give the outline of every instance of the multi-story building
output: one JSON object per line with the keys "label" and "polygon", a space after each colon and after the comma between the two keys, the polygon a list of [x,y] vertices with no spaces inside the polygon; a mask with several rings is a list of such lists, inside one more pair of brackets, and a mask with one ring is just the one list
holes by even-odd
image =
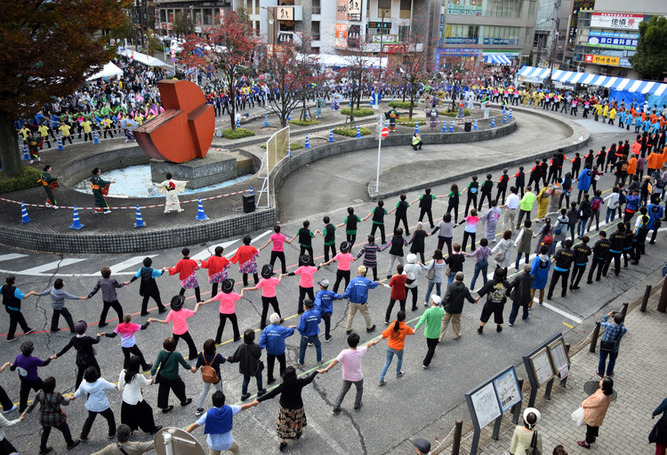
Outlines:
{"label": "multi-story building", "polygon": [[554,63],[555,65],[562,66],[564,55],[570,13],[572,4],[572,0],[538,0],[538,7],[532,57],[531,61],[533,66],[548,66]]}
{"label": "multi-story building", "polygon": [[164,35],[173,35],[174,21],[178,14],[182,14],[188,21],[194,25],[194,30],[188,32],[188,34],[206,35],[208,31],[222,15],[232,10],[233,5],[231,0],[154,0],[155,16],[155,29],[157,34]]}
{"label": "multi-story building", "polygon": [[643,21],[649,21],[654,15],[667,16],[667,2],[648,0],[636,0],[629,2],[622,0],[596,0],[594,9],[584,10],[579,10],[576,31],[572,52],[572,65],[576,65],[578,70],[587,72],[614,76],[631,77],[640,76],[632,68],[629,58],[634,55],[639,38],[639,24]]}
{"label": "multi-story building", "polygon": [[476,59],[503,56],[519,63],[528,62],[534,41],[538,0],[442,0],[439,13],[433,25],[437,30],[435,34],[437,47],[435,51],[435,61],[437,67],[450,57]]}

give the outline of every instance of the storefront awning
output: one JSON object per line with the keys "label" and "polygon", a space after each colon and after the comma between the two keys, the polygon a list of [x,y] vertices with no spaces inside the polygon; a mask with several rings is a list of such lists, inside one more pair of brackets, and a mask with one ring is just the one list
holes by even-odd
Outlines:
{"label": "storefront awning", "polygon": [[491,54],[489,55],[485,55],[484,60],[486,63],[493,64],[498,64],[507,65],[511,64],[511,61],[509,57],[503,54]]}

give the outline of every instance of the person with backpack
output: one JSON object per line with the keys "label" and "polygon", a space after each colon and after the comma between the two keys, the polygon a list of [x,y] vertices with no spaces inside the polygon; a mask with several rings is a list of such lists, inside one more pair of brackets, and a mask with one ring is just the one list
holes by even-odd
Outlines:
{"label": "person with backpack", "polygon": [[199,353],[195,367],[195,372],[200,369],[203,383],[203,389],[199,397],[195,415],[200,416],[205,412],[203,406],[206,397],[212,386],[218,391],[223,392],[223,387],[222,378],[220,370],[220,366],[226,362],[226,359],[220,354],[216,352],[216,342],[212,339],[207,339],[203,345],[203,350]]}
{"label": "person with backpack", "polygon": [[[142,389],[152,385],[153,382],[140,373],[141,359],[137,356],[131,356],[126,367],[120,372],[118,383],[118,389],[122,394],[121,417],[121,423],[128,426],[132,432],[140,428],[145,432],[151,434],[157,433],[163,426],[155,426],[152,408],[144,399]],[[117,433],[121,430],[119,426]]]}
{"label": "person with backpack", "polygon": [[477,293],[476,303],[486,294],[487,298],[480,317],[480,324],[477,333],[482,334],[485,325],[493,313],[495,322],[497,326],[496,329],[497,333],[502,331],[504,305],[507,300],[507,295],[510,285],[506,278],[507,273],[506,268],[501,267],[497,267],[494,273],[493,279],[488,281]]}
{"label": "person with backpack", "polygon": [[582,237],[585,233],[588,220],[593,214],[592,205],[589,194],[584,194],[583,200],[580,205],[580,215],[576,230],[577,230],[577,237]]}
{"label": "person with backpack", "polygon": [[510,455],[523,455],[527,454],[536,455],[543,455],[541,434],[534,428],[541,418],[540,412],[535,408],[530,407],[524,410],[523,417],[523,425],[516,425],[511,441],[509,451]]}
{"label": "person with backpack", "polygon": [[590,232],[593,224],[593,219],[595,219],[596,226],[596,230],[599,231],[599,221],[600,217],[601,207],[603,205],[604,201],[602,197],[602,190],[596,190],[594,197],[590,200],[591,206],[591,214],[590,221],[588,227],[588,232]]}
{"label": "person with backpack", "polygon": [[152,260],[149,256],[143,259],[143,267],[138,270],[131,280],[125,282],[124,284],[127,285],[141,278],[140,284],[139,293],[142,298],[141,312],[141,316],[145,316],[149,314],[147,307],[149,299],[152,298],[157,303],[159,313],[163,313],[166,311],[166,307],[162,303],[160,293],[157,285],[156,278],[161,277],[165,271],[152,268]]}

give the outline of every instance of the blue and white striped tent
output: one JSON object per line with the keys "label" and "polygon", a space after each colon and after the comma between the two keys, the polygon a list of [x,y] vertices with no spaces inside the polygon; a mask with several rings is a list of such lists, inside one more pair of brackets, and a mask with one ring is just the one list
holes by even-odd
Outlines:
{"label": "blue and white striped tent", "polygon": [[[660,96],[667,95],[667,84],[658,82],[608,76],[577,72],[558,70],[554,70],[552,76],[552,80],[570,84],[584,84],[604,87],[612,90],[653,95]],[[531,81],[542,81],[548,77],[550,69],[537,67],[523,66],[517,75],[521,79]]]}
{"label": "blue and white striped tent", "polygon": [[507,65],[511,64],[511,62],[510,58],[503,54],[489,54],[485,55],[484,60],[486,63],[495,64],[500,64]]}

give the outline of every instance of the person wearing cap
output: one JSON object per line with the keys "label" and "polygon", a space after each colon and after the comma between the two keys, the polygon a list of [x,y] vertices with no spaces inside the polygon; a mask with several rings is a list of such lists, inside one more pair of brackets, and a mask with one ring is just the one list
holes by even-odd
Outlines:
{"label": "person wearing cap", "polygon": [[255,287],[245,288],[242,290],[252,291],[261,289],[262,293],[261,297],[262,301],[262,309],[260,327],[263,330],[266,326],[266,319],[269,307],[270,304],[274,310],[280,317],[280,311],[277,297],[276,288],[284,275],[280,275],[276,278],[274,275],[272,265],[266,264],[262,267],[261,274],[262,277]]}
{"label": "person wearing cap", "polygon": [[302,366],[304,365],[305,355],[308,344],[313,344],[316,349],[317,361],[318,365],[322,360],[321,343],[318,336],[320,332],[319,325],[321,318],[320,310],[314,308],[314,301],[305,298],[304,303],[306,310],[301,316],[297,329],[301,335],[299,358],[298,363]]}
{"label": "person wearing cap", "polygon": [[300,275],[299,286],[298,315],[304,313],[303,304],[306,295],[312,301],[314,301],[313,280],[313,275],[320,269],[312,264],[312,256],[303,254],[299,257],[299,267],[286,275],[289,276]]}
{"label": "person wearing cap", "polygon": [[363,375],[361,362],[369,347],[373,346],[380,342],[381,336],[369,342],[359,348],[360,336],[356,333],[349,333],[347,340],[349,348],[341,351],[337,357],[331,361],[327,367],[316,371],[320,374],[325,373],[329,371],[339,363],[343,366],[342,372],[343,386],[334,404],[333,413],[336,414],[340,412],[342,402],[350,388],[354,384],[356,391],[354,410],[356,411],[360,410],[362,406],[363,388]]}
{"label": "person wearing cap", "polygon": [[93,455],[141,455],[154,450],[154,441],[150,440],[145,442],[140,442],[130,441],[132,431],[128,425],[124,424],[120,424],[116,431],[116,438],[117,442],[112,443],[103,449],[92,454]]}
{"label": "person wearing cap", "polygon": [[445,311],[440,305],[442,301],[440,297],[434,294],[431,297],[432,306],[425,311],[416,325],[414,331],[418,330],[421,326],[425,324],[424,334],[427,342],[427,353],[423,361],[423,368],[427,369],[430,364],[439,340],[440,332],[440,325],[445,315]]}
{"label": "person wearing cap", "polygon": [[341,281],[345,280],[345,288],[349,284],[350,278],[350,264],[354,261],[354,257],[350,252],[353,244],[349,242],[342,242],[340,246],[340,252],[331,259],[325,262],[320,264],[320,267],[326,266],[333,262],[338,262],[336,273],[336,280],[334,284],[333,292],[337,293]]}
{"label": "person wearing cap", "polygon": [[443,340],[447,328],[451,319],[454,340],[458,340],[461,336],[460,327],[461,314],[463,309],[464,299],[474,304],[476,301],[472,296],[469,289],[463,284],[464,276],[463,272],[457,272],[453,283],[448,287],[443,300],[443,306],[446,313],[443,317],[440,330],[439,341]]}
{"label": "person wearing cap", "polygon": [[414,446],[416,450],[416,453],[420,455],[428,455],[431,449],[431,443],[426,440],[421,438],[417,438],[412,441]]}
{"label": "person wearing cap", "polygon": [[358,267],[358,275],[352,279],[346,288],[342,298],[349,299],[349,308],[346,326],[346,333],[349,335],[352,331],[352,323],[357,311],[361,312],[365,320],[367,332],[372,332],[376,327],[371,321],[370,312],[367,305],[369,289],[374,289],[379,285],[379,281],[372,281],[365,277],[367,269],[363,265]]}
{"label": "person wearing cap", "polygon": [[[42,360],[32,355],[34,348],[32,341],[26,341],[21,344],[20,348],[21,354],[17,355],[13,363],[8,362],[11,371],[17,370],[20,381],[20,393],[19,412],[23,412],[27,407],[28,397],[31,389],[37,392],[42,388],[43,383],[37,372],[37,368],[46,366],[51,362],[52,358],[47,358],[46,360]],[[7,366],[6,363],[3,368]]]}
{"label": "person wearing cap", "polygon": [[86,336],[87,324],[85,321],[81,320],[75,324],[75,329],[76,335],[70,339],[69,343],[56,354],[49,357],[54,360],[62,356],[72,348],[76,349],[76,360],[77,372],[75,388],[78,388],[82,381],[84,373],[87,367],[92,366],[101,371],[98,363],[95,357],[95,350],[92,345],[98,344],[100,340],[99,336],[94,337]]}
{"label": "person wearing cap", "polygon": [[418,309],[417,305],[418,295],[418,280],[422,270],[421,265],[417,264],[417,256],[413,253],[409,253],[406,258],[407,263],[404,268],[404,272],[406,276],[405,291],[406,289],[406,300],[408,292],[412,293],[412,311],[416,311]]}
{"label": "person wearing cap", "polygon": [[525,455],[530,448],[537,448],[535,454],[542,454],[542,441],[541,434],[534,428],[541,418],[541,413],[536,408],[530,407],[523,411],[523,425],[516,425],[511,441],[509,451],[510,455]]}
{"label": "person wearing cap", "polygon": [[341,300],[343,296],[332,291],[328,290],[329,282],[326,278],[318,282],[320,289],[315,295],[314,308],[320,311],[321,316],[325,324],[325,341],[329,342],[331,338],[330,332],[331,320],[333,309],[333,300]]}
{"label": "person wearing cap", "polygon": [[171,310],[168,314],[165,320],[161,320],[154,318],[149,318],[147,322],[155,322],[163,324],[173,323],[172,331],[174,341],[178,344],[179,339],[183,338],[189,349],[189,360],[197,360],[198,352],[195,343],[188,329],[187,319],[194,316],[197,312],[199,308],[203,303],[198,301],[193,310],[183,309],[184,299],[183,295],[172,296],[171,305]]}
{"label": "person wearing cap", "polygon": [[215,341],[217,344],[221,343],[222,336],[227,319],[231,320],[235,342],[240,340],[240,331],[239,331],[237,318],[235,312],[235,302],[240,301],[244,294],[245,288],[242,289],[240,294],[233,292],[235,281],[232,279],[227,279],[223,281],[221,288],[221,292],[202,303],[205,305],[211,303],[216,300],[220,300],[219,315],[219,324]]}
{"label": "person wearing cap", "polygon": [[295,324],[287,327],[281,326],[281,318],[279,314],[274,313],[269,316],[270,325],[264,328],[260,336],[259,343],[260,348],[266,349],[267,357],[267,384],[271,384],[276,381],[273,374],[274,370],[275,360],[277,359],[279,363],[279,372],[281,376],[286,367],[285,346],[285,339],[293,335],[296,328]]}
{"label": "person wearing cap", "polygon": [[355,261],[363,256],[364,258],[362,263],[365,268],[373,270],[373,280],[377,281],[378,277],[377,272],[377,253],[381,251],[379,245],[375,243],[375,238],[372,234],[367,237],[367,243],[359,252],[355,260]]}

